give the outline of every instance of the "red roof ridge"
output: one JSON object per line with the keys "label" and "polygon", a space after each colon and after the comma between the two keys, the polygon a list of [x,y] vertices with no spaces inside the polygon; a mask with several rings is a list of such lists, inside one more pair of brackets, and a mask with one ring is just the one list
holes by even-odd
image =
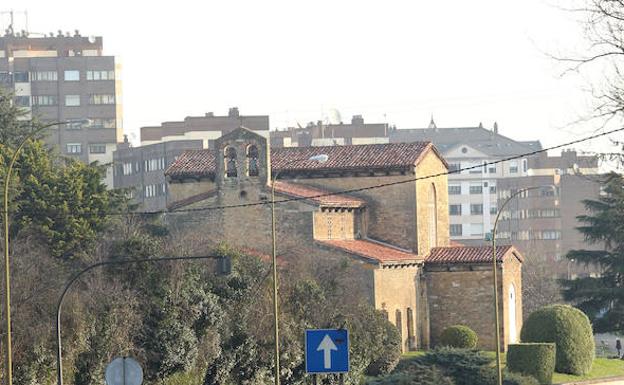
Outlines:
{"label": "red roof ridge", "polygon": [[[436,247],[432,248],[425,259],[425,263],[430,264],[461,263],[485,263],[492,262],[492,255],[493,251],[491,246],[487,245],[481,246],[452,246]],[[501,245],[496,247],[496,257],[498,262],[502,262],[505,256],[510,252],[522,263],[524,259],[513,245]]]}
{"label": "red roof ridge", "polygon": [[317,240],[316,242],[342,250],[346,252],[366,259],[375,261],[379,263],[414,263],[421,262],[423,258],[406,250],[374,240],[366,238],[362,239],[324,240]]}
{"label": "red roof ridge", "polygon": [[344,194],[335,193],[321,188],[296,183],[281,181],[275,181],[275,188],[276,192],[300,198],[310,198],[310,200],[324,207],[335,207],[358,208],[366,205],[366,201]]}

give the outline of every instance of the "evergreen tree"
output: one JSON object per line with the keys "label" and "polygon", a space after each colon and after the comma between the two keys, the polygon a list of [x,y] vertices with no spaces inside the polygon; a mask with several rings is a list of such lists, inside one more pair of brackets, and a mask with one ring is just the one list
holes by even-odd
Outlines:
{"label": "evergreen tree", "polygon": [[563,281],[563,288],[564,299],[571,301],[587,314],[592,321],[596,332],[624,332],[624,180],[620,174],[611,173],[607,176],[604,186],[604,193],[596,200],[587,200],[583,202],[589,214],[576,217],[583,225],[577,228],[584,236],[586,242],[590,245],[601,246],[594,250],[572,250],[565,256],[569,259],[585,264],[593,264],[599,266],[602,271],[599,277],[586,277]]}

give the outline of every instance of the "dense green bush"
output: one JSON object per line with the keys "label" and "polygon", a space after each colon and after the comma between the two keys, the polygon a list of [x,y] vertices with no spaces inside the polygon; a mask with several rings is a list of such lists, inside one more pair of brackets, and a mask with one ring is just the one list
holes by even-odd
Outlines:
{"label": "dense green bush", "polygon": [[374,356],[372,361],[366,369],[366,374],[376,376],[391,373],[395,368],[399,362],[401,357],[401,338],[397,328],[382,316],[377,318],[377,322],[373,324],[369,324],[369,329],[377,329],[376,334],[380,336],[381,340],[381,344],[378,348]]}
{"label": "dense green bush", "polygon": [[455,348],[472,349],[476,348],[478,340],[477,334],[473,330],[466,326],[462,325],[455,325],[447,328],[443,331],[440,337],[440,346],[446,346]]}
{"label": "dense green bush", "polygon": [[493,359],[478,351],[465,349],[457,349],[445,347],[433,350],[418,360],[426,365],[435,365],[441,368],[446,376],[452,377],[457,385],[482,385],[492,383],[492,373],[491,366]]}
{"label": "dense green bush", "polygon": [[552,384],[552,377],[555,367],[555,361],[556,351],[554,343],[524,343],[509,345],[507,356],[507,369],[510,371],[533,376],[542,384]]}
{"label": "dense green bush", "polygon": [[450,377],[446,376],[440,368],[434,365],[425,365],[415,361],[407,368],[403,371],[398,372],[369,381],[366,385],[455,385],[455,383]]}
{"label": "dense green bush", "polygon": [[522,342],[550,342],[556,344],[556,363],[555,368],[557,372],[581,375],[588,373],[591,369],[595,353],[595,347],[591,325],[587,316],[579,310],[567,305],[550,305],[537,310],[529,315],[523,326],[521,333]]}
{"label": "dense green bush", "polygon": [[540,382],[532,376],[527,376],[517,373],[505,371],[503,374],[503,385],[540,385]]}

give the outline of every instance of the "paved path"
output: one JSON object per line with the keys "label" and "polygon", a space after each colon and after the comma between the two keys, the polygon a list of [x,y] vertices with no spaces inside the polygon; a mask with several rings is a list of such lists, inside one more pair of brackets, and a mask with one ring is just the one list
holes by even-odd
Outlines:
{"label": "paved path", "polygon": [[561,383],[558,385],[624,385],[624,377],[613,377],[615,378],[605,379],[601,379],[581,381],[575,381],[571,382]]}

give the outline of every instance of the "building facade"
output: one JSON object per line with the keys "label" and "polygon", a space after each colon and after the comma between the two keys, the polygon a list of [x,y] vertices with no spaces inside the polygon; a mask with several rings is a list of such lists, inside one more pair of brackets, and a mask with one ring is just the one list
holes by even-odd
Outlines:
{"label": "building facade", "polygon": [[[321,267],[342,260],[347,266],[353,296],[380,309],[399,330],[404,351],[435,346],[443,329],[454,324],[467,324],[478,333],[481,347],[491,349],[495,346],[493,314],[492,257],[490,247],[451,246],[448,232],[448,202],[447,165],[436,148],[429,142],[311,147],[270,148],[266,138],[242,127],[216,140],[213,148],[185,151],[166,171],[170,193],[168,221],[177,229],[196,231],[216,241],[225,241],[242,249],[268,253],[271,248],[270,192],[274,186],[278,200],[291,199],[276,205],[278,251],[286,267],[295,263]],[[513,246],[502,246],[498,250],[499,285],[502,347],[517,340],[522,321],[521,270],[523,257]],[[321,164],[307,161],[312,155],[327,154],[328,161]]]}
{"label": "building facade", "polygon": [[238,108],[232,107],[227,116],[216,116],[212,113],[208,113],[203,116],[187,117],[182,121],[164,122],[158,126],[141,127],[141,146],[133,148],[126,138],[123,143],[119,144],[113,155],[114,188],[127,188],[134,202],[139,204],[141,211],[164,211],[169,203],[169,193],[165,178],[164,172],[176,159],[185,150],[208,148],[214,147],[215,140],[239,127],[242,121],[248,124],[251,130],[265,137],[269,137],[269,117],[265,115],[245,116],[239,114]]}
{"label": "building facade", "polygon": [[[110,164],[116,144],[121,141],[123,133],[121,99],[120,68],[114,57],[103,55],[103,43],[101,37],[83,37],[77,32],[73,34],[34,38],[10,34],[0,37],[0,86],[12,90],[15,94],[15,103],[29,111],[29,115],[38,119],[44,123],[67,122],[65,125],[49,127],[46,137],[47,142],[57,148],[60,153],[87,162],[97,161],[101,164]],[[113,185],[112,170],[109,170],[105,181],[109,187]]]}
{"label": "building facade", "polygon": [[526,177],[529,173],[529,156],[494,164],[484,165],[489,163],[539,150],[542,145],[538,142],[518,142],[499,134],[497,124],[491,131],[482,127],[438,128],[432,120],[428,128],[422,129],[399,129],[390,133],[390,143],[396,143],[428,140],[435,144],[449,164],[449,169],[456,172],[449,175],[449,209],[450,219],[449,228],[451,239],[465,243],[480,242],[491,232],[497,212],[497,185],[501,179]]}
{"label": "building facade", "polygon": [[576,229],[580,224],[575,217],[587,213],[583,204],[583,199],[594,199],[600,196],[600,177],[597,173],[598,163],[596,156],[579,156],[575,150],[562,151],[561,156],[549,156],[545,154],[529,158],[529,175],[521,178],[508,178],[499,182],[499,205],[516,192],[525,189],[530,189],[509,202],[503,212],[498,226],[497,237],[512,243],[527,255],[538,257],[550,266],[549,270],[554,278],[570,279],[579,276],[586,276],[599,273],[594,267],[577,264],[564,258],[569,250],[593,248],[584,242],[584,236]]}
{"label": "building facade", "polygon": [[275,148],[280,147],[297,147],[343,145],[360,144],[370,144],[389,143],[388,135],[391,129],[387,123],[365,123],[362,115],[356,115],[352,117],[351,123],[346,123],[340,122],[336,124],[327,124],[321,121],[316,123],[310,122],[304,127],[290,127],[285,130],[271,131],[271,146]]}

